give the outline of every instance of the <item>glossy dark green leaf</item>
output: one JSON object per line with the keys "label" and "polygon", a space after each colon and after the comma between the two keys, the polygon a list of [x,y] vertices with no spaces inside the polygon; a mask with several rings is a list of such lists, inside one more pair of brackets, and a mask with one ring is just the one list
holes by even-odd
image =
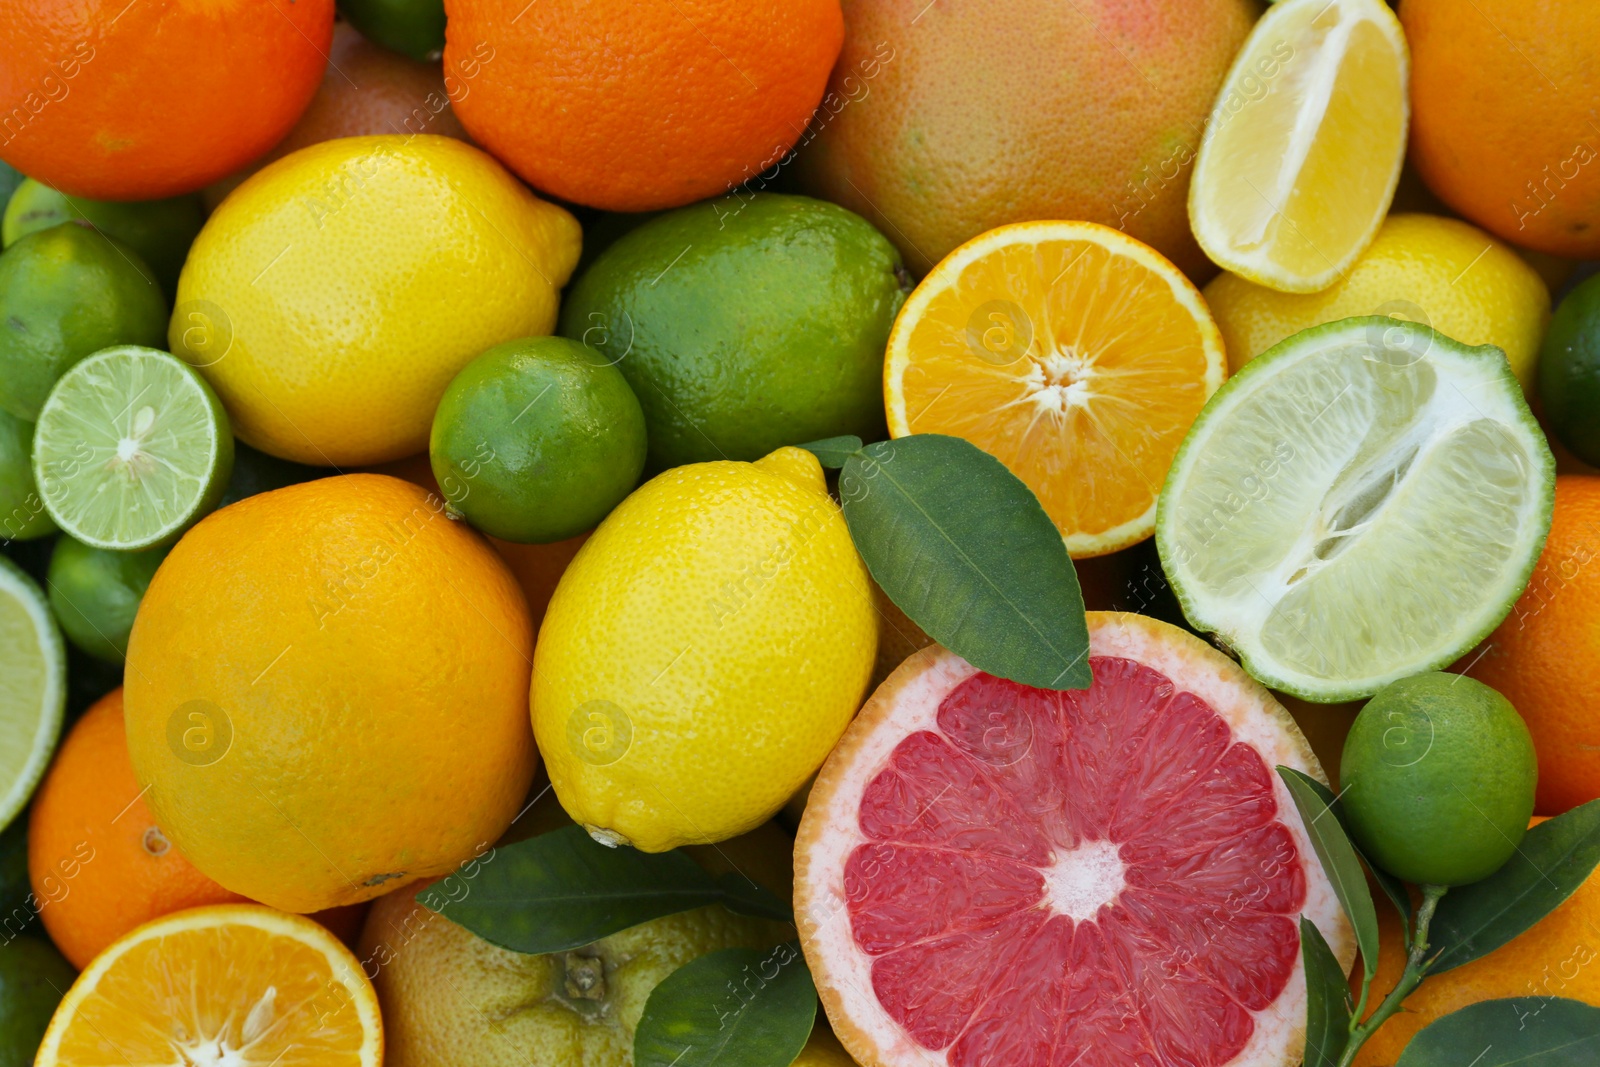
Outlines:
{"label": "glossy dark green leaf", "polygon": [[823,467],[830,469],[838,469],[843,467],[850,456],[861,450],[863,443],[862,439],[853,435],[844,435],[805,443],[799,446],[813,453]]}
{"label": "glossy dark green leaf", "polygon": [[1354,929],[1364,965],[1374,973],[1378,962],[1379,934],[1376,912],[1357,853],[1341,822],[1330,805],[1332,795],[1314,779],[1296,769],[1280,766],[1276,769],[1290,792],[1315,850]]}
{"label": "glossy dark green leaf", "polygon": [[1302,916],[1300,922],[1302,950],[1307,986],[1307,1029],[1304,1067],[1335,1067],[1349,1038],[1348,1026],[1352,1007],[1349,987],[1343,969],[1314,923]]}
{"label": "glossy dark green leaf", "polygon": [[721,902],[731,910],[742,914],[785,922],[794,922],[792,906],[770,891],[743,875],[735,872],[726,872],[715,879],[717,884],[724,894]]}
{"label": "glossy dark green leaf", "polygon": [[840,497],[852,537],[873,576],[891,600],[934,639],[986,672],[1038,688],[1079,690],[1090,685],[1087,629],[1080,588],[1059,532],[1029,488],[994,458],[963,439],[940,435],[914,435],[869,445],[848,459],[839,480]]}
{"label": "glossy dark green leaf", "polygon": [[1570,896],[1584,882],[1600,860],[1600,800],[1594,800],[1531,828],[1509,861],[1500,870],[1482,881],[1452,889],[1441,901],[1432,923],[1430,942],[1443,950],[1429,972],[1435,974],[1477,959],[1524,932]]}
{"label": "glossy dark green leaf", "polygon": [[1399,1058],[1395,1067],[1591,1067],[1600,1061],[1600,1008],[1573,1000],[1556,997],[1520,997],[1477,1002],[1438,1019],[1414,1036]]}
{"label": "glossy dark green leaf", "polygon": [[[1367,870],[1396,908],[1404,922],[1406,928],[1409,932],[1412,916],[1412,902],[1404,882],[1380,868],[1369,860],[1351,838],[1351,844],[1365,864]],[[1332,790],[1313,778],[1306,777],[1305,781],[1325,804],[1331,807],[1349,837],[1349,825],[1341,806]]]}
{"label": "glossy dark green leaf", "polygon": [[788,1067],[804,1047],[815,1022],[818,995],[797,942],[789,942],[772,949],[726,949],[700,956],[672,973],[651,992],[634,1036],[634,1067]]}

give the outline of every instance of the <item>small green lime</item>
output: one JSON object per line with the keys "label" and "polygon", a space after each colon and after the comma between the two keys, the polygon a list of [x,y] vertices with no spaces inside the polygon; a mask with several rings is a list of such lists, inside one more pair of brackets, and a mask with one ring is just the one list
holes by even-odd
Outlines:
{"label": "small green lime", "polygon": [[617,239],[576,282],[565,299],[559,332],[601,349],[629,380],[644,410],[650,441],[648,467],[655,471],[700,460],[755,460],[779,447],[849,433],[874,441],[886,435],[881,376],[887,337],[910,285],[897,250],[864,219],[838,206],[802,196],[749,194],[684,207],[646,222]]}
{"label": "small green lime", "polygon": [[1430,672],[1395,681],[1381,689],[1359,712],[1347,737],[1341,761],[1342,803],[1356,842],[1375,864],[1400,878],[1418,884],[1461,885],[1481,880],[1496,871],[1517,850],[1533,810],[1537,768],[1532,739],[1521,717],[1499,692],[1465,675]]}
{"label": "small green lime", "polygon": [[52,757],[60,736],[67,684],[67,657],[64,643],[44,593],[32,579],[6,557],[0,555],[0,738],[0,829],[10,824],[30,799]]}
{"label": "small green lime", "polygon": [[66,370],[91,353],[114,344],[164,345],[168,310],[160,289],[138,254],[119,241],[82,226],[68,223],[24,236],[0,254],[0,408],[28,421],[35,421],[52,386]]}
{"label": "small green lime", "polygon": [[71,197],[30,178],[18,187],[5,209],[0,239],[7,248],[23,236],[67,222],[85,224],[126,244],[139,254],[157,278],[169,300],[176,291],[177,279],[189,249],[204,222],[204,212],[197,194],[143,202],[110,202]]}
{"label": "small green lime", "polygon": [[338,0],[339,12],[368,39],[417,60],[437,62],[444,48],[446,18],[444,0]]}
{"label": "small green lime", "polygon": [[169,548],[164,547],[128,552],[97,549],[64,535],[58,539],[51,560],[48,579],[50,604],[66,637],[82,651],[105,661],[123,662],[128,638],[140,600]]}
{"label": "small green lime", "polygon": [[218,505],[220,508],[258,494],[327,476],[328,470],[300,464],[261,452],[236,440],[233,469],[226,491]]}
{"label": "small green lime", "polygon": [[76,977],[76,972],[54,947],[41,937],[19,936],[0,944],[0,1067],[30,1067],[56,1007]]}
{"label": "small green lime", "polygon": [[1600,465],[1600,273],[1577,285],[1560,304],[1551,319],[1540,356],[1540,394],[1547,423],[1556,437],[1578,458],[1592,465]]}
{"label": "small green lime", "polygon": [[56,529],[40,498],[31,465],[33,424],[17,418],[4,411],[0,411],[0,541],[25,540],[47,535]]}
{"label": "small green lime", "polygon": [[436,411],[430,438],[430,465],[450,507],[482,531],[516,543],[550,543],[593,529],[635,487],[646,457],[646,422],[640,405],[623,374],[595,349],[563,337],[536,337],[508,342],[489,349],[461,371],[447,388]]}

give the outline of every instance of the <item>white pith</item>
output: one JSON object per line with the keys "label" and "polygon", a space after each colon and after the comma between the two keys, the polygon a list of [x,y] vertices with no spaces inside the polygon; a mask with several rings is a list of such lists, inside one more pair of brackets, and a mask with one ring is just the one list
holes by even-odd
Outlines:
{"label": "white pith", "polygon": [[1053,865],[1045,871],[1046,898],[1052,910],[1078,921],[1094,918],[1101,908],[1114,903],[1125,884],[1126,865],[1120,856],[1118,847],[1109,841],[1100,840],[1087,842],[1074,849],[1057,852],[1053,858]]}

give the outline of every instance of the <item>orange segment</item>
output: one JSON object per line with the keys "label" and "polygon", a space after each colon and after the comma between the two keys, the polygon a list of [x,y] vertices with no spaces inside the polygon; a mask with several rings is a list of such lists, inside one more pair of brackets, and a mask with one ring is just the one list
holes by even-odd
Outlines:
{"label": "orange segment", "polygon": [[129,1064],[183,1064],[198,1067],[377,1067],[382,1063],[382,1033],[376,996],[354,956],[324,929],[309,919],[256,905],[223,905],[178,912],[139,927],[109,947],[82,973],[59,1005],[39,1049],[35,1067],[122,1067]]}
{"label": "orange segment", "polygon": [[1042,221],[998,227],[963,245],[935,267],[908,299],[891,334],[884,375],[890,434],[939,433],[963,437],[994,455],[1035,491],[1075,558],[1109,553],[1150,536],[1157,495],[1182,438],[1205,402],[1223,382],[1226,364],[1220,336],[1199,293],[1176,268],[1152,249],[1116,230],[1093,223]]}

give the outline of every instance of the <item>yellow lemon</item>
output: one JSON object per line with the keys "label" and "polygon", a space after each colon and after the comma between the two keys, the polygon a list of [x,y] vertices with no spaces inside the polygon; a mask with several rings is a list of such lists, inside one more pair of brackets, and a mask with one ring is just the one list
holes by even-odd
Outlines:
{"label": "yellow lemon", "polygon": [[1550,295],[1539,274],[1505,244],[1466,222],[1422,214],[1396,214],[1386,220],[1370,246],[1335,285],[1318,293],[1285,294],[1225,272],[1203,290],[1226,346],[1231,373],[1280,340],[1309,327],[1353,316],[1382,315],[1420,322],[1466,345],[1493,344],[1504,350],[1525,392],[1532,388],[1537,354],[1550,314]]}
{"label": "yellow lemon", "polygon": [[557,795],[571,816],[602,841],[656,851],[731,838],[769,819],[822,763],[860,704],[874,665],[878,627],[869,578],[812,454],[785,447],[753,463],[713,461],[668,470],[633,493],[598,527],[563,575],[545,616],[536,648],[531,696],[534,731]]}
{"label": "yellow lemon", "polygon": [[581,228],[567,211],[536,198],[492,157],[453,138],[420,135],[346,138],[310,146],[267,166],[235,190],[210,218],[192,247],[179,281],[168,337],[172,351],[198,368],[222,399],[242,440],[269,453],[305,463],[344,466],[382,462],[425,450],[433,412],[448,382],[470,360],[494,344],[554,329],[560,290],[578,261]]}

